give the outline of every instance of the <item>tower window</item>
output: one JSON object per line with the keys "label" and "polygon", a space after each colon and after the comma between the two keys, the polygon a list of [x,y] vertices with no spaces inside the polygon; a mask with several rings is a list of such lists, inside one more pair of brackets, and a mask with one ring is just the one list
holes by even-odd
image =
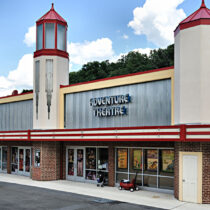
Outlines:
{"label": "tower window", "polygon": [[41,24],[37,26],[37,50],[38,50],[42,49],[43,45],[43,24]]}
{"label": "tower window", "polygon": [[53,23],[46,23],[45,26],[45,48],[48,49],[54,49],[55,47],[55,24]]}
{"label": "tower window", "polygon": [[65,26],[60,24],[58,24],[57,27],[57,49],[65,51]]}

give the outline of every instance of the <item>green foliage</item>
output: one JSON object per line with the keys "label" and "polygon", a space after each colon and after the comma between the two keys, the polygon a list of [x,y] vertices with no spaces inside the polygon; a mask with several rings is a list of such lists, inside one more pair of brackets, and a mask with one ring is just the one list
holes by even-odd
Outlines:
{"label": "green foliage", "polygon": [[32,89],[23,89],[21,93],[33,92],[32,91],[34,90]]}
{"label": "green foliage", "polygon": [[128,74],[132,73],[141,72],[149,70],[172,66],[174,65],[174,45],[169,45],[166,49],[162,49],[152,50],[148,57],[146,54],[142,54],[138,52],[132,51],[126,55],[121,57],[117,62],[109,62],[108,60],[100,62],[95,61],[93,62],[89,62],[83,65],[81,70],[74,72],[69,72],[69,84],[73,84],[81,82],[89,81],[109,77]]}

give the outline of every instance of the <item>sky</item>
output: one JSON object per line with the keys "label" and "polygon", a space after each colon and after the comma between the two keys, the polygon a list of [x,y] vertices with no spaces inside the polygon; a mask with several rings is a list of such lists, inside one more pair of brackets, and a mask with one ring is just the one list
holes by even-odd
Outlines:
{"label": "sky", "polygon": [[[119,59],[121,55],[125,55],[130,51],[138,51],[142,53],[149,53],[151,49],[164,48],[174,43],[173,31],[181,21],[199,8],[201,4],[201,0],[0,0],[0,64],[0,96],[10,95],[14,89],[17,89],[20,93],[22,89],[33,89],[33,53],[35,50],[35,24],[38,19],[51,9],[51,3],[54,3],[54,9],[68,22],[68,32],[67,36],[68,46],[68,52],[70,56],[69,72],[78,71],[86,62],[108,60],[115,62]],[[210,8],[210,0],[205,0],[206,6]]]}

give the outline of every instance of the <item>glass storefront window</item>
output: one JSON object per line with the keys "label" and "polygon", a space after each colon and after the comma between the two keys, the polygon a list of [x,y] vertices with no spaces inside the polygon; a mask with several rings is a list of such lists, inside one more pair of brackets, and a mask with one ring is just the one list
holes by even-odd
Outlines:
{"label": "glass storefront window", "polygon": [[2,170],[7,170],[7,147],[2,147]]}
{"label": "glass storefront window", "polygon": [[174,150],[161,150],[159,154],[160,158],[160,169],[159,173],[160,175],[169,176],[173,176],[174,170]]}
{"label": "glass storefront window", "polygon": [[144,175],[143,178],[143,185],[148,187],[157,188],[157,176],[150,176]]}
{"label": "glass storefront window", "polygon": [[19,149],[19,171],[23,171],[23,163],[24,159],[23,152],[24,154],[24,149]]}
{"label": "glass storefront window", "polygon": [[89,180],[96,180],[96,171],[90,170],[86,170],[86,179]]}
{"label": "glass storefront window", "polygon": [[30,168],[31,156],[31,150],[30,149],[26,149],[25,154],[25,170],[26,172],[30,172]]}
{"label": "glass storefront window", "polygon": [[11,161],[11,168],[12,172],[17,172],[18,170],[18,148],[16,147],[12,147],[12,152],[11,156],[12,154]]}
{"label": "glass storefront window", "polygon": [[108,149],[106,148],[98,148],[98,162],[97,160],[98,166],[97,165],[98,169],[99,170],[103,170],[108,171]]}
{"label": "glass storefront window", "polygon": [[174,179],[173,178],[165,177],[159,177],[159,183],[158,181],[159,185],[158,187],[162,189],[166,189],[173,190],[174,186]]}
{"label": "glass storefront window", "polygon": [[108,149],[106,148],[87,147],[86,150],[86,169],[85,178],[88,180],[96,180],[99,174],[99,173],[103,173],[103,175],[108,181]]}
{"label": "glass storefront window", "polygon": [[86,169],[96,169],[96,148],[86,148]]}
{"label": "glass storefront window", "polygon": [[116,148],[116,182],[119,183],[123,179],[129,179],[131,182],[137,174],[137,183],[139,186],[143,186],[155,188],[168,189],[173,190],[174,174],[174,149],[166,149],[156,148],[158,149],[150,148],[145,148],[147,149],[141,148]]}
{"label": "glass storefront window", "polygon": [[126,148],[118,148],[117,151],[117,171],[122,172],[128,172],[128,149]]}
{"label": "glass storefront window", "polygon": [[77,176],[81,176],[82,178],[83,174],[83,162],[84,158],[83,149],[77,149]]}
{"label": "glass storefront window", "polygon": [[129,171],[131,173],[141,173],[142,169],[142,149],[130,148],[129,151],[129,166],[130,164]]}
{"label": "glass storefront window", "polygon": [[0,171],[2,168],[2,161],[1,159],[2,155],[2,151],[0,146]]}
{"label": "glass storefront window", "polygon": [[40,167],[40,149],[36,149],[35,152],[35,164],[34,162],[35,167]]}
{"label": "glass storefront window", "polygon": [[146,153],[146,164],[145,171],[152,172],[157,172],[158,166],[158,150],[147,150]]}
{"label": "glass storefront window", "polygon": [[68,149],[68,175],[73,176],[74,176],[74,149]]}
{"label": "glass storefront window", "polygon": [[121,180],[125,179],[129,179],[128,174],[126,173],[121,173],[117,172],[116,175],[116,182],[119,183],[120,183]]}

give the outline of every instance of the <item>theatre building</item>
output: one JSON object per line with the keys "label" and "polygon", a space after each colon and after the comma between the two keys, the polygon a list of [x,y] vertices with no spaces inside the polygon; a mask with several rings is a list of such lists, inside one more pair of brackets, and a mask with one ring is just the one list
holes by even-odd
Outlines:
{"label": "theatre building", "polygon": [[137,182],[141,189],[145,189],[171,193],[179,200],[200,203],[210,203],[210,78],[210,13],[203,0],[201,7],[178,25],[174,32],[175,40],[175,66],[108,78],[71,85],[69,85],[69,56],[67,52],[67,22],[52,8],[36,22],[36,49],[34,53],[33,86],[33,92],[19,94],[15,90],[11,96],[0,97],[0,172],[5,173],[29,176],[34,180],[53,180],[64,179],[83,182],[96,183],[96,178],[101,171],[103,173],[109,186],[117,186],[121,179],[133,179],[137,172]]}

